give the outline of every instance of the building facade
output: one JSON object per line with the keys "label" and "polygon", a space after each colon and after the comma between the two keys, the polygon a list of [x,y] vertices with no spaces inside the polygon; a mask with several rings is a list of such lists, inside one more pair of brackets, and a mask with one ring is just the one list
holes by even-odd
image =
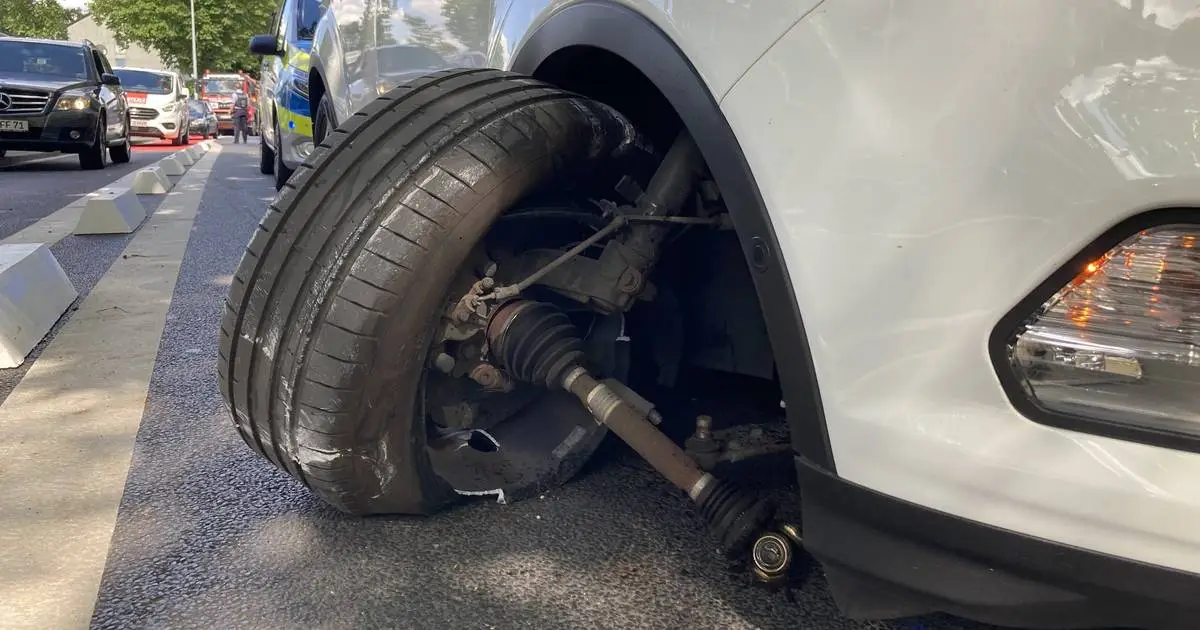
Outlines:
{"label": "building facade", "polygon": [[166,70],[170,69],[157,54],[135,44],[124,46],[120,45],[111,31],[100,24],[89,14],[68,26],[68,41],[81,41],[85,39],[103,47],[109,61],[113,67],[135,67]]}

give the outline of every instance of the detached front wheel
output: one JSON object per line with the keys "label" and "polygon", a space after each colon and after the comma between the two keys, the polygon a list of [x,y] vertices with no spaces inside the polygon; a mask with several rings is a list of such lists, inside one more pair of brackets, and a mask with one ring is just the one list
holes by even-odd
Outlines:
{"label": "detached front wheel", "polygon": [[619,179],[621,162],[647,158],[627,121],[606,106],[520,75],[491,70],[454,70],[430,75],[392,91],[326,134],[310,158],[282,188],[251,241],[235,275],[222,320],[219,369],[222,394],[245,443],[333,505],[350,513],[430,513],[461,495],[493,495],[502,500],[557,483],[576,472],[595,449],[605,432],[569,394],[524,385],[499,393],[477,386],[457,372],[481,350],[466,338],[447,344],[443,326],[448,306],[491,267],[483,242],[494,222],[532,194],[569,187],[589,199],[595,190],[611,190]]}

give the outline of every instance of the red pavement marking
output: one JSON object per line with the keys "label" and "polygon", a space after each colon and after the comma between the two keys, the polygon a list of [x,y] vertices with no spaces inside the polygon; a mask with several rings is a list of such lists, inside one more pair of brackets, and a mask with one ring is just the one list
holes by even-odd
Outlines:
{"label": "red pavement marking", "polygon": [[[173,152],[186,147],[173,145],[168,141],[159,142],[133,145],[134,151],[147,152]],[[191,142],[199,142],[205,140],[200,135],[191,135]]]}

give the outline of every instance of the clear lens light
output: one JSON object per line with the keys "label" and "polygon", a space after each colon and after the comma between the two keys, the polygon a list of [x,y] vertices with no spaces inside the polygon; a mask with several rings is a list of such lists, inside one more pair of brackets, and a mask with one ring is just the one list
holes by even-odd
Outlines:
{"label": "clear lens light", "polygon": [[1027,392],[1046,410],[1079,416],[1200,435],[1200,284],[1200,226],[1173,225],[1147,229],[1130,238],[1089,264],[1069,283],[1039,309],[1010,345],[1010,362]]}
{"label": "clear lens light", "polygon": [[63,96],[57,101],[56,109],[61,110],[84,110],[89,108],[91,101],[89,97],[85,96]]}

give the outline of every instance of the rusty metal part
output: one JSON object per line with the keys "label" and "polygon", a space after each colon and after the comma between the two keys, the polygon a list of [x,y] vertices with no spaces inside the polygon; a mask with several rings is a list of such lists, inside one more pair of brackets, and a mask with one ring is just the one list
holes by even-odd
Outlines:
{"label": "rusty metal part", "polygon": [[[657,260],[662,240],[672,224],[696,224],[722,226],[724,220],[718,217],[678,217],[687,200],[694,195],[703,170],[703,160],[691,136],[684,131],[675,140],[644,192],[624,180],[618,191],[626,196],[637,195],[636,206],[620,207],[609,201],[596,201],[605,214],[613,217],[609,224],[566,252],[540,250],[523,253],[504,267],[511,277],[524,277],[520,282],[500,287],[482,298],[488,301],[497,302],[515,297],[534,284],[541,284],[606,313],[628,310],[638,299],[652,299],[655,289],[646,279]],[[605,245],[598,260],[579,256],[586,250],[626,225],[631,226]]]}
{"label": "rusty metal part", "polygon": [[695,431],[685,442],[684,446],[685,450],[697,463],[703,470],[712,470],[720,459],[722,452],[722,445],[712,435],[712,417],[705,415],[701,415],[696,418]]}
{"label": "rusty metal part", "polygon": [[793,545],[789,537],[782,533],[774,532],[768,532],[760,536],[754,543],[751,552],[754,575],[763,582],[776,582],[786,579],[788,571],[792,563],[794,555]]}
{"label": "rusty metal part", "polygon": [[755,541],[751,553],[753,572],[756,579],[763,583],[770,585],[784,584],[788,579],[793,563],[803,548],[803,539],[798,526],[788,523],[780,523],[777,531],[770,531],[763,534]]}
{"label": "rusty metal part", "polygon": [[631,268],[626,268],[617,282],[617,287],[622,293],[631,294],[639,292],[643,285],[643,277],[638,270]]}
{"label": "rusty metal part", "polygon": [[487,337],[495,357],[515,377],[525,381],[563,387],[585,405],[596,420],[614,432],[669,481],[689,495],[698,506],[725,553],[732,555],[742,552],[773,516],[774,506],[719,480],[704,471],[678,446],[652,425],[646,414],[628,402],[610,386],[598,380],[580,365],[582,344],[569,320],[550,305],[526,301],[515,301],[505,305],[488,326]]}
{"label": "rusty metal part", "polygon": [[584,403],[597,419],[620,437],[653,467],[677,487],[690,495],[706,474],[684,451],[651,424],[630,405],[605,384],[597,380],[580,367],[575,367],[563,382],[564,387]]}
{"label": "rusty metal part", "polygon": [[741,424],[721,430],[712,430],[712,419],[701,415],[697,420],[696,431],[685,443],[685,450],[704,470],[712,470],[722,463],[734,463],[750,459],[789,452],[792,448],[788,431],[785,423],[771,422],[761,424]]}
{"label": "rusty metal part", "polygon": [[510,392],[516,386],[512,381],[503,371],[491,364],[487,363],[479,363],[472,368],[469,377],[477,383],[487,391],[494,392]]}
{"label": "rusty metal part", "polygon": [[654,404],[649,401],[620,381],[614,378],[604,379],[604,383],[640,414],[654,425],[659,425],[662,421],[662,416],[654,408]]}
{"label": "rusty metal part", "polygon": [[498,288],[481,298],[495,302],[514,297],[535,284],[545,276],[569,261],[593,245],[609,236],[628,223],[623,215],[617,214],[606,226],[578,244],[517,283]]}

